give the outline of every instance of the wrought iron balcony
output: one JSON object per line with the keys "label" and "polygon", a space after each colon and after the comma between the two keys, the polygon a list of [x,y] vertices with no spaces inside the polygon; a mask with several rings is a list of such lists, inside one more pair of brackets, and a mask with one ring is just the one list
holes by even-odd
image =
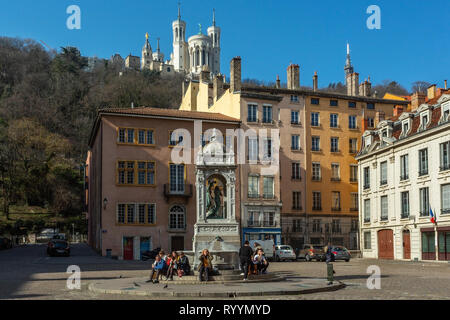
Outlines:
{"label": "wrought iron balcony", "polygon": [[445,164],[440,166],[440,171],[443,171],[450,170],[450,164]]}

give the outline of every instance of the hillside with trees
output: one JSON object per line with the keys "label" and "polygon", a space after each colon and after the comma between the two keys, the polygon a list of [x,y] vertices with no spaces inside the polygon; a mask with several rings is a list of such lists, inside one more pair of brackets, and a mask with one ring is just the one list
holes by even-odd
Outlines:
{"label": "hillside with trees", "polygon": [[[97,110],[104,108],[138,106],[169,108],[177,107],[180,103],[182,77],[163,78],[156,72],[123,70],[122,66],[106,60],[92,69],[87,68],[89,60],[82,56],[77,48],[69,47],[63,48],[58,52],[46,50],[43,46],[32,40],[0,37],[0,212],[0,234],[7,228],[14,228],[14,224],[27,225],[26,229],[41,228],[46,227],[39,217],[67,218],[80,216],[83,209],[83,163],[86,157],[88,138]],[[42,215],[29,215],[35,217],[33,224],[26,220],[28,211],[40,211]],[[11,208],[15,212],[20,219],[10,218]]]}

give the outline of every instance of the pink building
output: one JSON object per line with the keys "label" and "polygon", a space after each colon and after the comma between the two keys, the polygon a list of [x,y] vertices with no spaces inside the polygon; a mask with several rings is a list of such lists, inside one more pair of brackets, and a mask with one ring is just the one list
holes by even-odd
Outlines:
{"label": "pink building", "polygon": [[[194,144],[194,121],[202,121],[202,132],[215,128],[221,131],[224,136],[227,128],[235,130],[241,125],[239,120],[222,114],[141,107],[132,109],[108,109],[100,110],[91,133],[87,160],[88,190],[88,215],[89,223],[88,238],[89,244],[103,255],[111,254],[121,259],[141,259],[141,252],[159,247],[168,250],[192,250],[196,212]],[[179,142],[171,140],[171,132],[182,127],[190,133],[191,159],[189,163],[175,164],[171,159],[172,148]],[[236,207],[239,208],[239,183],[236,183]],[[240,221],[239,210],[236,211],[236,220]],[[183,137],[182,143],[190,143]]]}

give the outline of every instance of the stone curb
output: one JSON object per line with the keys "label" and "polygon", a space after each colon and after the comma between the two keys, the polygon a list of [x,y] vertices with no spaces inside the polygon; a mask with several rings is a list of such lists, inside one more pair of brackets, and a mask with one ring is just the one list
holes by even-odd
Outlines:
{"label": "stone curb", "polygon": [[102,294],[125,294],[141,296],[158,297],[180,297],[193,298],[195,297],[200,298],[204,297],[223,298],[259,296],[271,296],[294,295],[317,293],[335,291],[347,287],[344,283],[337,281],[337,284],[322,287],[296,290],[278,290],[258,292],[240,292],[236,291],[224,292],[176,292],[172,291],[162,292],[156,292],[137,290],[107,289],[97,288],[94,283],[90,283],[88,286],[89,291]]}

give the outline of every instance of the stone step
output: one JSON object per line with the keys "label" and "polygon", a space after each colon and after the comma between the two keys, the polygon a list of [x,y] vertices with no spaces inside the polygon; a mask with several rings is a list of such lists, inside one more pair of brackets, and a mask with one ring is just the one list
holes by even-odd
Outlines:
{"label": "stone step", "polygon": [[[243,280],[243,275],[237,274],[230,274],[228,275],[219,275],[209,276],[209,281],[226,281],[224,282],[231,281],[239,281]],[[277,275],[273,274],[262,274],[260,275],[251,275],[247,278],[250,280],[259,281],[269,281],[273,279],[278,279],[279,277]],[[186,276],[181,277],[183,278],[175,277],[174,275],[174,279],[173,282],[185,282],[198,281],[198,275],[190,275]]]}

